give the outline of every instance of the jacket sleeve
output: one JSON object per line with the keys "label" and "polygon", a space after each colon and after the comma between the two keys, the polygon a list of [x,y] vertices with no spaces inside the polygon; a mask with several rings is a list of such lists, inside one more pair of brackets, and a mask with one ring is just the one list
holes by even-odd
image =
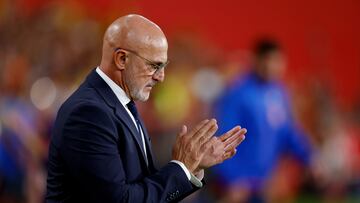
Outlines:
{"label": "jacket sleeve", "polygon": [[73,109],[64,125],[62,133],[62,143],[60,146],[60,153],[72,180],[71,182],[75,182],[74,190],[79,187],[80,196],[85,198],[83,202],[177,202],[196,190],[190,183],[181,167],[173,163],[169,163],[155,173],[136,182],[128,183],[126,180],[126,175],[122,163],[122,158],[119,153],[116,135],[116,126],[110,114],[97,104],[82,104]]}

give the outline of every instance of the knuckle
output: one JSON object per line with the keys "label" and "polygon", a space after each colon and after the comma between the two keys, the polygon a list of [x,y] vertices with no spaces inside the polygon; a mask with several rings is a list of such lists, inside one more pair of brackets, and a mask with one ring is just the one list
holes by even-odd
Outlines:
{"label": "knuckle", "polygon": [[200,147],[200,151],[205,151],[206,149],[205,145],[203,145]]}
{"label": "knuckle", "polygon": [[186,148],[190,151],[194,151],[192,149],[194,148],[193,143],[188,143],[186,146]]}
{"label": "knuckle", "polygon": [[200,138],[199,141],[201,144],[205,142],[205,140],[204,136]]}
{"label": "knuckle", "polygon": [[182,144],[185,144],[190,140],[186,137],[182,137],[180,141]]}

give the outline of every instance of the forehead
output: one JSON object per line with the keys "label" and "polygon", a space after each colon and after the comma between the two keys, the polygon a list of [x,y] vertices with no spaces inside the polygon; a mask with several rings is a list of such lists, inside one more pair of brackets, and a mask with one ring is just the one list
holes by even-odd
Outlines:
{"label": "forehead", "polygon": [[148,59],[152,61],[161,63],[166,62],[168,57],[167,54],[168,51],[167,44],[166,45],[157,43],[147,43],[147,44],[139,49],[139,54]]}
{"label": "forehead", "polygon": [[163,62],[167,60],[168,43],[167,42],[166,38],[162,32],[158,31],[144,31],[140,33],[138,32],[129,32],[128,35],[128,39],[132,42],[131,45],[133,48],[133,50],[140,54],[142,56],[149,59],[150,60],[158,62]]}

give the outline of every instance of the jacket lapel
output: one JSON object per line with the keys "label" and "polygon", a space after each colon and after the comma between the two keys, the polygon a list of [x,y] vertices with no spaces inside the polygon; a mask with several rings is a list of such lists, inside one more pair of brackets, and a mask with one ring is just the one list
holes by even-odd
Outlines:
{"label": "jacket lapel", "polygon": [[[116,107],[115,113],[118,118],[124,122],[125,122],[125,124],[131,132],[132,135],[135,139],[140,149],[143,156],[142,156],[147,166],[148,164],[147,159],[145,156],[145,154],[142,143],[141,136],[138,131],[134,123],[129,115],[123,106],[121,104]],[[129,127],[130,126],[132,127]]]}
{"label": "jacket lapel", "polygon": [[115,114],[125,125],[131,133],[132,136],[135,140],[141,152],[143,160],[146,164],[147,160],[144,153],[142,145],[142,141],[138,133],[137,129],[131,118],[123,106],[118,99],[115,94],[102,78],[99,76],[95,69],[87,76],[86,82],[89,82],[95,89],[98,93],[105,101],[110,107],[114,109],[115,113]]}

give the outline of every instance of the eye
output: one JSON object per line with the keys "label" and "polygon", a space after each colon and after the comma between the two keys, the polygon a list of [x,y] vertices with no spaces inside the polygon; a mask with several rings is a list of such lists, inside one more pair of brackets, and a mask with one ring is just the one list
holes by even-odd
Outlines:
{"label": "eye", "polygon": [[158,70],[160,66],[156,64],[154,64],[152,65],[154,69]]}
{"label": "eye", "polygon": [[154,71],[158,70],[159,69],[159,65],[155,64],[149,64],[150,68]]}

